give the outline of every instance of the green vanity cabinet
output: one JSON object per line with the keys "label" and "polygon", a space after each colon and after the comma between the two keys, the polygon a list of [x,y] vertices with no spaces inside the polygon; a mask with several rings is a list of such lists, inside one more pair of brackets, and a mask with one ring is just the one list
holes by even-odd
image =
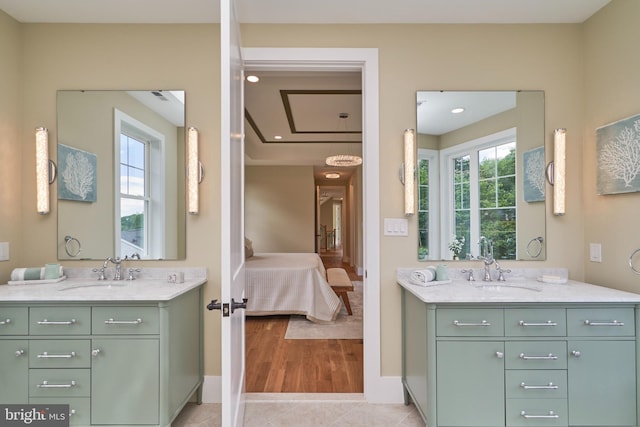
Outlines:
{"label": "green vanity cabinet", "polygon": [[[0,340],[0,375],[2,386],[0,386],[0,403],[5,403],[9,404],[25,402],[28,398],[28,385],[25,379],[28,375],[28,340],[18,339]],[[6,387],[5,384],[15,384],[15,387]]]}
{"label": "green vanity cabinet", "polygon": [[611,301],[604,303],[576,302],[547,303],[527,302],[493,302],[475,303],[427,302],[403,287],[402,292],[402,378],[406,402],[413,401],[428,427],[543,427],[548,426],[597,427],[638,427],[638,305]]}

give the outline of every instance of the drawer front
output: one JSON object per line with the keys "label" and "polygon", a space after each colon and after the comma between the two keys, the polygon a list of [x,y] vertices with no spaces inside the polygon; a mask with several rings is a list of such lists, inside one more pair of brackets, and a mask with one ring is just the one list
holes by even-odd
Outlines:
{"label": "drawer front", "polygon": [[568,426],[568,420],[567,399],[507,399],[506,406],[506,425],[515,427],[524,426],[538,427],[543,426]]}
{"label": "drawer front", "polygon": [[29,344],[29,364],[30,368],[89,368],[91,363],[90,358],[90,340],[38,340],[32,339]]}
{"label": "drawer front", "polygon": [[527,398],[543,398],[548,399],[567,398],[567,370],[506,370],[506,394],[507,398],[516,398],[520,399]]}
{"label": "drawer front", "polygon": [[541,337],[548,336],[566,336],[566,314],[564,309],[505,309],[505,336]]}
{"label": "drawer front", "polygon": [[596,308],[592,309],[567,309],[568,335],[573,336],[635,336],[635,317],[633,308]]}
{"label": "drawer front", "polygon": [[438,309],[436,313],[436,330],[438,336],[468,336],[472,337],[489,336],[493,337],[498,336],[503,336],[504,332],[504,325],[503,310],[499,309]]}
{"label": "drawer front", "polygon": [[54,404],[69,404],[69,416],[68,420],[70,425],[76,425],[87,426],[91,424],[90,413],[90,398],[30,398],[28,403],[41,405]]}
{"label": "drawer front", "polygon": [[157,307],[94,307],[92,315],[93,333],[102,335],[155,334],[159,334],[159,319]]}
{"label": "drawer front", "polygon": [[91,311],[90,307],[31,307],[29,313],[29,327],[30,335],[80,335],[89,334],[91,330]]}
{"label": "drawer front", "polygon": [[567,347],[565,341],[529,341],[523,342],[517,341],[505,343],[505,365],[506,369],[566,369],[567,365]]}
{"label": "drawer front", "polygon": [[90,369],[29,369],[29,393],[30,397],[90,397]]}
{"label": "drawer front", "polygon": [[28,335],[28,311],[27,307],[0,307],[0,335]]}

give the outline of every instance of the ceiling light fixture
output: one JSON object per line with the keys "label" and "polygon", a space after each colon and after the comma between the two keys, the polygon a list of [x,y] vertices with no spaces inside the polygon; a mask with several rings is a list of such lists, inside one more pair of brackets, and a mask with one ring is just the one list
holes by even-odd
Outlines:
{"label": "ceiling light fixture", "polygon": [[246,78],[247,81],[251,83],[256,83],[260,80],[258,76],[254,75],[248,75]]}
{"label": "ceiling light fixture", "polygon": [[276,140],[281,140],[284,138],[280,135],[275,135],[274,138]]}
{"label": "ceiling light fixture", "polygon": [[465,108],[461,107],[458,107],[451,110],[451,113],[455,114],[459,114],[465,111]]}
{"label": "ceiling light fixture", "polygon": [[336,172],[325,173],[325,178],[330,179],[338,179],[340,178],[340,174]]}
{"label": "ceiling light fixture", "polygon": [[330,166],[344,167],[349,166],[357,166],[362,164],[362,158],[358,156],[352,155],[337,155],[331,156],[326,158],[326,164]]}

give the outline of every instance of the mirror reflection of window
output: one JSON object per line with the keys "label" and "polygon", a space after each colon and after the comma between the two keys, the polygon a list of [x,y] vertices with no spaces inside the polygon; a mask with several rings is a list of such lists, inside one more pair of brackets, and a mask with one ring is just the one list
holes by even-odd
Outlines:
{"label": "mirror reflection of window", "polygon": [[419,243],[418,256],[419,260],[435,259],[439,259],[438,230],[431,225],[439,223],[438,201],[439,193],[439,173],[438,154],[437,150],[427,149],[418,149],[418,210],[417,214],[418,218],[418,235]]}
{"label": "mirror reflection of window", "polygon": [[148,152],[148,144],[124,133],[120,135],[120,156],[121,182],[119,198],[120,206],[121,252],[130,252],[147,255],[147,241],[146,232],[150,201],[148,186],[148,170],[147,166]]}

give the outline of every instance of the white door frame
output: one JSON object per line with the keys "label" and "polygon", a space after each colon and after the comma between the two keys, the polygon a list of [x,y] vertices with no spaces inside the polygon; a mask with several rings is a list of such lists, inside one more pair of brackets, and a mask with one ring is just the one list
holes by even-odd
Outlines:
{"label": "white door frame", "polygon": [[320,70],[325,71],[362,71],[363,103],[363,200],[364,307],[364,394],[367,401],[373,403],[398,403],[403,401],[402,385],[399,377],[381,377],[380,302],[380,218],[379,189],[379,127],[378,48],[242,48],[242,54],[245,67],[273,70],[302,71]]}

